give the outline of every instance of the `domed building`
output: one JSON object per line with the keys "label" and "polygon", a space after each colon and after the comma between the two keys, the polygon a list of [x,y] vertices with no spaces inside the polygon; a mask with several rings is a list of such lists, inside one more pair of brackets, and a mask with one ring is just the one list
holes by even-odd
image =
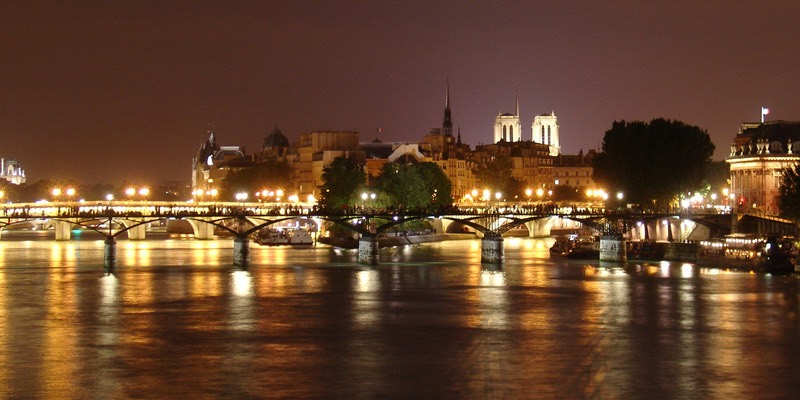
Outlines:
{"label": "domed building", "polygon": [[780,213],[777,202],[783,169],[792,167],[800,161],[800,121],[770,121],[763,123],[743,123],[732,143],[729,156],[726,160],[730,166],[731,189],[730,190],[732,203],[741,211],[745,209],[752,209],[775,215]]}
{"label": "domed building", "polygon": [[290,150],[290,144],[288,139],[277,126],[264,140],[261,151],[257,152],[254,156],[256,162],[261,162],[270,159],[275,160],[286,161],[286,157]]}

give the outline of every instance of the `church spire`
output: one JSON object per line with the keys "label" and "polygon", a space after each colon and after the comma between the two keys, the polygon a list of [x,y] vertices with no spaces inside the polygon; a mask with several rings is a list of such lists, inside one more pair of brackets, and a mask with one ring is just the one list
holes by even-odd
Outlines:
{"label": "church spire", "polygon": [[515,89],[516,92],[515,97],[515,116],[519,117],[519,102],[518,89],[518,85]]}
{"label": "church spire", "polygon": [[449,77],[446,84],[446,102],[442,126],[442,135],[452,136],[453,130],[453,126],[451,114],[449,94]]}

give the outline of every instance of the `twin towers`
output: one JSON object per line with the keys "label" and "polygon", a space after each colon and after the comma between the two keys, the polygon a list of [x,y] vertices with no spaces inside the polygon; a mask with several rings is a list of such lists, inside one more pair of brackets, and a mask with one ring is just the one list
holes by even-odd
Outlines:
{"label": "twin towers", "polygon": [[[549,146],[551,156],[557,156],[560,152],[559,129],[556,115],[552,112],[548,114],[541,114],[536,116],[531,126],[531,133],[530,140],[536,143],[544,144]],[[502,141],[511,143],[524,141],[523,133],[519,110],[519,99],[516,95],[515,113],[500,113],[495,117],[494,132],[494,144]]]}

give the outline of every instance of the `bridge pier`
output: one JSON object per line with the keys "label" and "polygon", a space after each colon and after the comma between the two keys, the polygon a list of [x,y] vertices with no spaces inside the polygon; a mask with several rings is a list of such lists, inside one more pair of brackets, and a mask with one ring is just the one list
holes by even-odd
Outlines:
{"label": "bridge pier", "polygon": [[131,240],[145,240],[146,238],[146,226],[144,225],[138,225],[128,230],[128,239]]}
{"label": "bridge pier", "polygon": [[379,244],[377,238],[371,235],[363,235],[363,233],[359,239],[358,258],[358,263],[369,265],[377,265],[379,261]]}
{"label": "bridge pier", "polygon": [[214,238],[214,233],[215,227],[213,224],[209,223],[196,219],[189,219],[188,221],[192,227],[194,234],[195,239],[210,240]]}
{"label": "bridge pier", "polygon": [[108,236],[104,243],[104,271],[107,273],[113,273],[116,267],[116,242],[113,236]]}
{"label": "bridge pier", "polygon": [[245,268],[249,266],[250,258],[249,240],[247,236],[237,236],[234,238],[233,257],[233,263],[235,267]]}
{"label": "bridge pier", "polygon": [[499,236],[484,236],[481,240],[481,263],[500,264],[504,261],[504,255],[503,238]]}
{"label": "bridge pier", "polygon": [[63,221],[53,221],[53,224],[55,232],[55,240],[60,241],[67,241],[71,239],[71,235],[72,223]]}
{"label": "bridge pier", "polygon": [[623,235],[607,235],[600,238],[600,249],[599,260],[602,261],[627,262],[626,244]]}

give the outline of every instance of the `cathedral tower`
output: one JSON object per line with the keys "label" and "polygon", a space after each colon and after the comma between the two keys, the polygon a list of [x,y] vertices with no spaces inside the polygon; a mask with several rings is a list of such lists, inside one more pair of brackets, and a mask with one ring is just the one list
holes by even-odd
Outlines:
{"label": "cathedral tower", "polygon": [[535,117],[532,126],[532,140],[537,143],[544,144],[549,146],[551,156],[556,156],[560,154],[559,127],[557,124],[557,118],[553,111],[549,114],[542,114]]}
{"label": "cathedral tower", "polygon": [[522,141],[522,132],[519,114],[519,106],[518,95],[517,93],[516,100],[515,114],[506,113],[500,114],[495,118],[494,133],[494,142],[496,143],[501,141],[512,142]]}

